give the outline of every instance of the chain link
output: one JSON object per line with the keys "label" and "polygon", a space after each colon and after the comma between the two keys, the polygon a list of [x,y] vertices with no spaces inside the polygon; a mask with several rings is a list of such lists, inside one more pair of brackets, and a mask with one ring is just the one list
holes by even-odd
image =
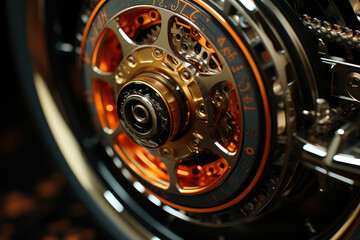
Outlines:
{"label": "chain link", "polygon": [[317,37],[321,39],[325,42],[335,43],[341,46],[345,46],[360,51],[360,30],[353,30],[347,27],[343,27],[337,24],[332,24],[326,21],[322,21],[317,18],[311,18],[309,15],[305,14],[300,17],[305,26]]}

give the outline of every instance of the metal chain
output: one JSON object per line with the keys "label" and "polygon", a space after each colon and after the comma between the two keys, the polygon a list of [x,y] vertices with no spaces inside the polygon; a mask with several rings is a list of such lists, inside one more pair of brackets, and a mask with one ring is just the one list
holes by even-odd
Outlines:
{"label": "metal chain", "polygon": [[317,37],[321,39],[326,42],[335,43],[341,46],[345,46],[360,51],[360,30],[353,30],[347,27],[343,27],[337,24],[331,24],[326,21],[322,21],[316,18],[311,18],[309,15],[305,14],[300,17],[305,26]]}

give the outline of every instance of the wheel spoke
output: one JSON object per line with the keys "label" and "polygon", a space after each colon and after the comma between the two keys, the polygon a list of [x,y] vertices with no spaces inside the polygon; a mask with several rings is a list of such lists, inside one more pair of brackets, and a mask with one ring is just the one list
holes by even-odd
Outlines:
{"label": "wheel spoke", "polygon": [[163,161],[167,169],[169,177],[169,186],[168,190],[170,193],[174,193],[178,194],[179,192],[179,190],[177,186],[178,185],[177,183],[176,166],[176,162],[171,160],[165,160],[167,161]]}
{"label": "wheel spoke", "polygon": [[209,150],[218,156],[226,160],[231,167],[235,166],[236,163],[238,158],[238,152],[231,152],[224,147],[219,143],[217,142],[213,142],[213,143],[209,148]]}
{"label": "wheel spoke", "polygon": [[124,132],[122,127],[121,124],[117,124],[119,125],[113,130],[108,129],[104,129],[105,134],[107,139],[108,139],[109,143],[114,143],[114,142],[119,135]]}
{"label": "wheel spoke", "polygon": [[114,32],[120,44],[122,51],[122,53],[124,57],[126,56],[135,49],[138,45],[134,42],[126,35],[120,27],[117,19],[116,18],[109,22],[109,23],[107,27]]}
{"label": "wheel spoke", "polygon": [[234,83],[233,78],[234,77],[230,74],[231,72],[226,65],[220,72],[207,75],[205,74],[200,74],[195,76],[195,80],[203,93],[203,96],[207,96],[208,94],[215,85],[222,82],[227,81]]}
{"label": "wheel spoke", "polygon": [[170,12],[162,10],[158,10],[161,15],[161,26],[159,34],[157,38],[153,44],[155,46],[159,46],[165,50],[170,53],[173,51],[170,44],[169,37],[169,25],[171,21],[170,21],[173,16],[174,15]]}
{"label": "wheel spoke", "polygon": [[228,150],[223,146],[215,139],[212,136],[211,132],[208,126],[205,122],[201,121],[199,129],[203,130],[197,134],[201,140],[199,141],[198,148],[201,149],[208,150],[214,154],[224,159],[228,162],[229,166],[235,166],[236,163],[239,155],[239,151],[235,152],[232,152]]}
{"label": "wheel spoke", "polygon": [[[198,74],[194,76],[195,80],[199,87],[202,95],[203,97],[204,105],[207,113],[208,119],[208,124],[211,125],[213,124],[213,117],[212,119],[213,114],[213,110],[211,106],[211,100],[209,96],[209,94],[214,86],[226,80],[227,78],[227,74],[222,71],[222,72],[215,74],[208,75],[202,74]],[[207,126],[204,127],[208,128]]]}
{"label": "wheel spoke", "polygon": [[177,180],[177,176],[176,172],[177,168],[177,161],[175,161],[171,159],[165,157],[161,157],[161,161],[165,164],[169,178],[169,188],[166,190],[170,193],[179,194],[179,190]]}
{"label": "wheel spoke", "polygon": [[102,71],[98,68],[95,66],[94,66],[91,71],[91,79],[94,80],[101,80],[107,83],[113,87],[115,89],[116,84],[115,77],[115,72],[106,72]]}

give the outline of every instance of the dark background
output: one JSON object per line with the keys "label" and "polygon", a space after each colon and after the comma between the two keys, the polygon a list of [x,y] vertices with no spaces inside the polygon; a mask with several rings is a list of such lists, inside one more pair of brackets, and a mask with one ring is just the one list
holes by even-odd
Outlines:
{"label": "dark background", "polygon": [[[58,168],[41,136],[39,129],[35,122],[18,78],[16,65],[11,53],[11,44],[7,36],[6,13],[1,15],[0,19],[4,26],[1,52],[2,60],[0,64],[1,83],[0,88],[0,240],[15,239],[30,239],[55,240],[59,239],[74,240],[84,239],[82,240],[104,239],[108,238],[77,197]],[[0,2],[0,11],[4,12],[6,3]]]}

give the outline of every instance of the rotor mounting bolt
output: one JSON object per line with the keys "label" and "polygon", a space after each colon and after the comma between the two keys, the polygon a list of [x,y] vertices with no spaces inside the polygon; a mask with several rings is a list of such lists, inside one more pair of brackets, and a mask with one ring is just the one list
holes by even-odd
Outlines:
{"label": "rotor mounting bolt", "polygon": [[129,63],[135,65],[136,63],[136,61],[134,57],[133,56],[129,56],[127,60],[128,60]]}
{"label": "rotor mounting bolt", "polygon": [[186,69],[182,71],[182,78],[185,80],[189,80],[191,76],[191,73],[187,70]]}
{"label": "rotor mounting bolt", "polygon": [[202,114],[206,114],[205,107],[206,106],[202,105],[200,107],[200,111]]}
{"label": "rotor mounting bolt", "polygon": [[116,82],[117,84],[121,84],[124,83],[125,77],[124,79],[124,74],[121,72],[119,72],[115,77]]}
{"label": "rotor mounting bolt", "polygon": [[163,54],[161,50],[156,48],[154,51],[154,56],[157,58],[161,58]]}
{"label": "rotor mounting bolt", "polygon": [[163,150],[163,154],[166,156],[168,156],[170,154],[170,150],[168,148],[164,148]]}
{"label": "rotor mounting bolt", "polygon": [[182,49],[184,50],[188,50],[188,45],[184,43],[182,45]]}
{"label": "rotor mounting bolt", "polygon": [[201,117],[206,117],[206,109],[203,103],[200,103],[198,106],[198,115]]}
{"label": "rotor mounting bolt", "polygon": [[197,138],[194,138],[192,142],[193,147],[197,148],[199,146],[200,142],[201,141]]}

